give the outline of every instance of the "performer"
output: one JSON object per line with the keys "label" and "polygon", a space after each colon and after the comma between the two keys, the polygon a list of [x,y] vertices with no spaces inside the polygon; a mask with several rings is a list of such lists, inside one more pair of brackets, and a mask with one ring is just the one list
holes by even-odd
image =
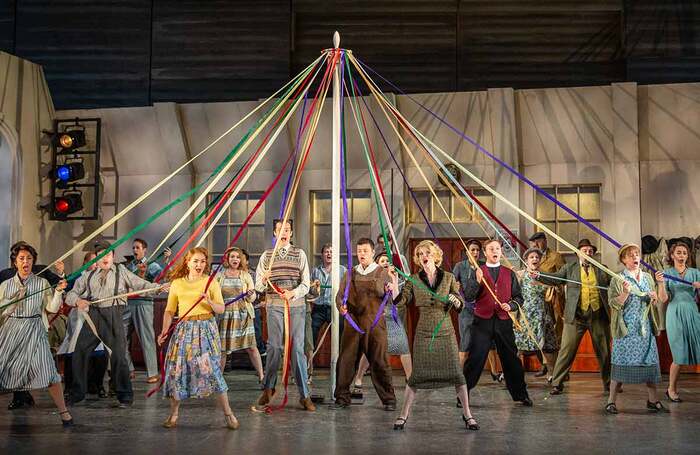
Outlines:
{"label": "performer", "polygon": [[[353,381],[358,361],[362,355],[366,355],[372,372],[371,376],[374,387],[386,411],[396,410],[396,399],[391,379],[391,370],[387,350],[387,329],[383,313],[374,329],[371,327],[386,292],[392,292],[392,298],[398,296],[398,280],[390,276],[387,270],[379,266],[374,260],[374,242],[368,238],[360,238],[356,244],[356,253],[359,264],[343,276],[336,298],[336,305],[342,315],[348,313],[365,333],[361,334],[346,321],[337,366],[337,382],[335,392],[335,408],[345,408],[351,405],[350,387]],[[351,280],[346,306],[342,306],[347,280]]]}
{"label": "performer", "polygon": [[[311,271],[311,284],[310,291],[307,297],[307,314],[311,306],[310,318],[311,316],[311,338],[312,348],[321,342],[318,337],[321,327],[325,324],[331,324],[332,293],[331,288],[331,265],[333,252],[331,243],[323,244],[321,255],[322,263],[316,267]],[[344,276],[347,268],[340,263],[340,277]],[[339,326],[339,333],[342,340],[343,326],[342,322]],[[310,375],[313,365],[311,361],[309,365]]]}
{"label": "performer", "polygon": [[[543,253],[539,249],[529,248],[523,255],[527,268],[516,273],[521,283],[521,288],[524,300],[519,319],[520,329],[515,331],[516,345],[522,357],[528,354],[536,354],[546,371],[553,372],[555,366],[558,347],[553,315],[546,309],[545,296],[546,287],[530,276],[538,270]],[[552,381],[550,376],[547,381]]]}
{"label": "performer", "polygon": [[[458,321],[460,337],[459,351],[460,363],[463,366],[468,356],[470,340],[471,340],[471,327],[474,317],[474,301],[466,302],[465,308],[460,312]],[[452,272],[460,285],[462,292],[466,287],[467,280],[473,280],[475,275],[475,270],[468,259],[464,259],[455,265]],[[471,239],[466,242],[468,253],[477,263],[482,264],[481,255],[482,246],[480,241],[475,239]]]}
{"label": "performer", "polygon": [[[133,298],[129,298],[128,303],[123,310],[123,320],[127,346],[125,352],[132,380],[135,376],[135,370],[130,353],[131,340],[133,332],[137,332],[143,354],[147,372],[147,383],[156,383],[159,379],[155,341],[155,334],[153,324],[153,298],[149,296],[140,296]],[[145,240],[137,238],[132,242],[133,259],[125,264],[128,270],[134,273],[141,278],[151,282],[161,273],[162,267],[156,262],[147,263],[146,258],[148,245]],[[166,259],[171,255],[167,248],[165,254]]]}
{"label": "performer", "polygon": [[261,358],[256,343],[254,323],[255,313],[253,306],[256,296],[253,279],[249,272],[248,261],[240,248],[233,247],[226,250],[223,256],[223,272],[219,273],[217,277],[224,299],[233,299],[246,292],[246,296],[241,300],[226,305],[225,311],[217,317],[219,333],[222,348],[221,363],[221,372],[225,369],[227,354],[245,349],[258,376],[258,380],[261,384],[264,376]]}
{"label": "performer", "polygon": [[[476,270],[474,279],[468,280],[463,294],[467,300],[475,300],[474,321],[471,334],[472,338],[469,357],[464,366],[464,373],[469,391],[475,387],[483,370],[491,346],[494,341],[503,369],[506,385],[513,400],[521,402],[524,406],[532,406],[532,402],[528,395],[522,364],[518,358],[513,329],[513,325],[508,313],[515,310],[524,303],[516,274],[510,269],[500,264],[502,253],[500,241],[493,239],[484,244],[486,263]],[[483,282],[488,283],[491,290],[496,294],[498,301],[496,301]]]}
{"label": "performer", "polygon": [[[557,339],[557,344],[561,345],[561,340],[563,329],[563,317],[565,302],[564,286],[560,283],[556,283],[547,289],[545,295],[546,309],[555,320],[555,327]],[[536,232],[530,239],[530,246],[539,249],[543,254],[539,267],[540,271],[547,274],[555,272],[566,264],[561,254],[554,250],[548,248],[547,239],[546,235],[542,232]],[[546,364],[543,364],[542,370],[534,375],[537,377],[543,377],[552,373],[548,369]],[[555,358],[557,353],[554,352]]]}
{"label": "performer", "polygon": [[[411,275],[411,279],[406,281],[400,295],[394,302],[399,306],[414,305],[419,308],[419,317],[413,344],[413,370],[405,389],[404,402],[400,415],[393,424],[396,431],[404,429],[416,396],[417,389],[433,389],[453,385],[463,406],[462,417],[468,430],[479,430],[478,424],[471,414],[465,380],[460,367],[457,342],[451,319],[447,313],[451,310],[461,311],[465,303],[459,292],[459,285],[454,276],[441,268],[443,252],[433,241],[425,240],[416,245],[413,255],[414,264],[421,267],[420,272]],[[443,304],[435,296],[447,296],[449,303]],[[442,322],[440,329],[435,335],[433,330]],[[391,274],[395,277],[393,269]]]}
{"label": "performer", "polygon": [[[66,334],[58,350],[57,354],[63,357],[64,394],[71,389],[73,383],[72,364],[72,354],[74,351],[78,335],[82,328],[84,321],[83,314],[78,308],[72,308],[69,313]],[[88,392],[86,395],[86,400],[96,400],[109,397],[103,386],[104,378],[107,369],[108,359],[107,354],[102,343],[99,344],[90,356],[88,368]],[[83,261],[83,266],[91,261],[97,256],[92,251],[85,254]],[[97,268],[97,264],[93,263],[82,274],[88,274]],[[68,285],[67,290],[71,290],[75,282],[74,278]]]}
{"label": "performer", "polygon": [[60,377],[56,369],[48,342],[47,332],[48,326],[47,313],[56,313],[60,309],[63,291],[67,284],[64,280],[57,283],[55,291],[51,291],[48,281],[33,274],[32,267],[37,257],[37,251],[24,241],[11,248],[10,262],[16,270],[15,277],[0,284],[0,305],[5,305],[17,300],[3,311],[2,318],[8,318],[0,329],[0,392],[17,391],[26,391],[46,388],[59,411],[59,415],[64,426],[73,426],[73,419],[65,404]]}
{"label": "performer", "polygon": [[[412,362],[408,340],[406,332],[400,318],[394,319],[392,315],[391,309],[388,305],[384,311],[384,316],[386,324],[387,339],[388,343],[386,352],[390,355],[399,355],[406,380],[411,376],[412,370]],[[357,391],[361,391],[364,374],[368,371],[370,364],[365,354],[363,354],[360,360],[356,375],[353,381],[353,388]],[[388,257],[385,252],[380,252],[375,255],[375,262],[381,267],[388,270],[391,265]],[[399,290],[403,283],[399,282]]]}
{"label": "performer", "polygon": [[[81,275],[76,281],[73,288],[66,294],[66,303],[71,306],[76,306],[81,310],[86,312],[94,324],[100,339],[93,332],[88,324],[84,324],[78,336],[72,358],[73,382],[71,392],[71,405],[78,406],[83,405],[86,392],[89,357],[102,340],[111,349],[110,364],[110,378],[114,381],[117,398],[116,406],[123,409],[133,404],[133,394],[128,364],[126,360],[126,340],[122,316],[123,308],[127,303],[126,298],[113,299],[94,304],[90,301],[108,298],[139,290],[153,289],[156,293],[160,285],[146,281],[129,271],[122,265],[114,263],[114,252],[110,251],[97,262],[98,268],[89,273]],[[98,257],[101,252],[110,248],[110,243],[101,241],[96,244],[94,251]]]}
{"label": "performer", "polygon": [[[309,271],[306,253],[290,243],[293,232],[293,223],[290,219],[282,226],[282,219],[274,221],[274,235],[279,246],[273,259],[273,249],[266,250],[261,256],[256,272],[256,291],[266,293],[267,325],[268,334],[266,370],[263,382],[264,389],[256,404],[260,406],[267,406],[274,395],[278,369],[281,365],[284,343],[284,305],[285,299],[289,302],[290,320],[290,334],[292,341],[291,363],[294,370],[295,381],[299,390],[301,408],[312,412],[317,409],[311,400],[308,384],[307,367],[304,352],[305,304],[304,298],[309,291]],[[282,291],[282,297],[273,289],[270,282]]]}
{"label": "performer", "polygon": [[[32,273],[47,280],[51,286],[55,286],[65,277],[64,268],[64,262],[58,261],[53,266],[54,270],[53,272],[42,265],[33,264],[32,269]],[[14,391],[13,398],[8,405],[8,410],[20,409],[26,407],[30,407],[34,405],[34,401],[32,395],[27,391]],[[0,271],[0,284],[15,277],[17,270],[14,266],[14,264],[10,264],[11,266]],[[27,243],[23,241],[19,241],[10,248],[11,251],[21,245],[26,245]],[[52,346],[50,336],[50,346]]]}
{"label": "performer", "polygon": [[[605,391],[610,389],[610,309],[608,303],[608,294],[606,290],[610,283],[610,276],[592,265],[582,257],[578,261],[569,263],[556,272],[547,274],[560,279],[551,278],[535,272],[534,278],[542,283],[549,284],[561,283],[560,278],[575,282],[567,282],[567,293],[561,346],[553,372],[551,395],[557,395],[563,392],[565,381],[573,364],[581,341],[586,332],[589,332],[596,355]],[[588,239],[581,239],[578,244],[578,248],[587,258],[596,255],[597,249]]]}
{"label": "performer", "polygon": [[[189,250],[180,265],[174,269],[170,276],[172,282],[163,319],[162,330],[158,338],[159,346],[166,341],[173,317],[177,313],[182,320],[176,327],[169,342],[165,363],[165,380],[163,386],[163,396],[170,398],[170,415],[162,425],[166,428],[174,428],[177,424],[181,401],[187,398],[202,398],[214,393],[223,410],[227,428],[234,430],[239,429],[239,423],[230,407],[227,392],[228,388],[220,367],[221,343],[214,314],[222,314],[225,309],[221,288],[215,279],[206,290],[209,272],[208,251],[204,248],[198,247]],[[191,307],[201,299],[195,308],[190,311]]]}
{"label": "performer", "polygon": [[[664,284],[663,272],[657,272],[655,277],[658,284],[658,295],[654,279],[650,274],[640,270],[641,249],[635,244],[626,244],[621,247],[618,254],[619,260],[626,266],[621,274],[623,278],[612,280],[609,290],[609,300],[611,311],[611,329],[613,339],[611,361],[612,365],[610,394],[605,409],[606,413],[617,414],[616,400],[618,383],[646,384],[648,395],[646,406],[647,410],[655,413],[668,411],[657,398],[656,386],[661,380],[658,351],[655,337],[658,333],[657,318],[657,302],[665,302],[668,298]],[[643,298],[630,291],[634,289],[644,294]]]}
{"label": "performer", "polygon": [[671,280],[666,281],[666,288],[669,299],[666,314],[666,329],[673,360],[670,367],[669,384],[666,395],[670,401],[677,403],[682,401],[678,394],[677,387],[681,365],[696,365],[700,363],[700,315],[696,301],[696,290],[700,288],[700,271],[688,266],[690,251],[686,244],[678,242],[671,245],[668,257],[672,267],[663,271],[667,275],[693,282],[692,286]]}

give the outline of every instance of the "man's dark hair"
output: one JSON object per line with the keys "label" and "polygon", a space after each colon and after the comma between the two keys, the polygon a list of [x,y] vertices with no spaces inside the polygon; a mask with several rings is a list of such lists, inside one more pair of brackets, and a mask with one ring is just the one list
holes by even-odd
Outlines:
{"label": "man's dark hair", "polygon": [[[277,229],[277,225],[282,223],[283,219],[282,219],[277,218],[273,220],[273,231]],[[293,220],[291,219],[287,219],[286,221],[290,226],[290,228],[293,232]]]}
{"label": "man's dark hair", "polygon": [[135,238],[132,243],[136,243],[137,242],[141,244],[144,249],[147,249],[148,247],[148,246],[147,242],[143,239],[139,238]]}
{"label": "man's dark hair", "polygon": [[369,246],[373,249],[375,248],[375,244],[371,239],[366,237],[361,237],[363,238],[358,239],[356,243],[356,246],[365,245],[371,245]]}

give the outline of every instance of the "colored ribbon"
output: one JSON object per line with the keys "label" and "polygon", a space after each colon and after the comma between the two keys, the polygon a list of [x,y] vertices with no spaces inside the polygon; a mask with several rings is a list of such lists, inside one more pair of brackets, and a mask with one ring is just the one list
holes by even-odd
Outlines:
{"label": "colored ribbon", "polygon": [[384,310],[388,302],[390,295],[391,297],[391,292],[389,291],[390,292],[385,292],[385,294],[376,314],[374,319],[371,325],[371,329],[373,329],[379,322],[382,317],[384,317]]}

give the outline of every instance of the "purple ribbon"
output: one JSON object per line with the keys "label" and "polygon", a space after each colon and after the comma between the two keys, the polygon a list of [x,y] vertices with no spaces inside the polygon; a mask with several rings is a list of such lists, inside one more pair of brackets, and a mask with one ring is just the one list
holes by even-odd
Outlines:
{"label": "purple ribbon", "polygon": [[225,302],[225,306],[231,305],[232,304],[241,300],[247,296],[247,292],[243,292],[243,293],[230,300],[226,301]]}
{"label": "purple ribbon", "polygon": [[[341,59],[340,66],[340,91],[341,95],[340,106],[341,123],[340,128],[340,187],[342,199],[343,213],[344,233],[347,255],[347,277],[342,302],[342,306],[347,310],[347,302],[349,295],[352,273],[352,252],[350,239],[349,216],[349,212],[347,202],[347,194],[345,170],[345,151],[344,128],[344,96],[342,96],[344,85],[344,65],[345,59]],[[344,317],[348,324],[352,326],[358,333],[365,334],[365,331],[361,329],[348,312],[346,312]],[[334,254],[339,254],[339,252],[334,252]]]}
{"label": "purple ribbon", "polygon": [[392,304],[391,309],[391,314],[393,319],[396,324],[400,324],[398,317],[398,315],[397,306],[394,304]]}
{"label": "purple ribbon", "polygon": [[[383,299],[379,308],[372,323],[371,328],[372,329],[377,325],[380,320],[380,318],[384,316],[384,310],[388,302],[390,295],[391,297],[391,292],[385,292]],[[394,306],[395,308],[395,305],[391,305]]]}
{"label": "purple ribbon", "polygon": [[[491,153],[476,141],[450,124],[444,119],[411,96],[406,93],[390,81],[385,78],[359,59],[357,60],[363,68],[371,72],[380,78],[398,92],[404,95],[463,139],[475,146],[478,150],[505,168],[514,175],[562,209],[602,237],[618,249],[622,247],[619,242],[591,223],[583,218],[577,213],[540,187],[508,164]],[[686,284],[692,285],[692,283],[682,279],[664,274],[668,279]],[[645,261],[639,261],[646,267],[654,273],[658,271]]]}

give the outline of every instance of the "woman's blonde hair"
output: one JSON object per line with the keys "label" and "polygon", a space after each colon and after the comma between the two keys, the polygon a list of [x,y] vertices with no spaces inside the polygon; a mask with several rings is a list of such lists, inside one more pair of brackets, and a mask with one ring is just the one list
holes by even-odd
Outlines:
{"label": "woman's blonde hair", "polygon": [[181,263],[176,266],[169,275],[169,280],[172,281],[176,279],[185,277],[189,274],[189,270],[188,263],[194,254],[200,253],[204,256],[207,263],[203,274],[207,275],[210,273],[209,254],[207,249],[202,247],[196,247],[189,250],[186,254],[184,258]]}
{"label": "woman's blonde hair", "polygon": [[430,250],[433,254],[435,261],[435,266],[440,267],[443,260],[443,251],[436,243],[431,240],[423,240],[415,247],[413,255],[413,259],[415,264],[420,266],[421,265],[419,260],[418,253],[420,249],[426,249]]}
{"label": "woman's blonde hair", "polygon": [[234,252],[238,253],[240,262],[239,270],[247,272],[249,271],[249,265],[247,257],[244,253],[241,248],[237,247],[232,247],[227,249],[224,253],[222,260],[222,264],[224,268],[230,268],[231,266],[228,259],[231,253]]}

